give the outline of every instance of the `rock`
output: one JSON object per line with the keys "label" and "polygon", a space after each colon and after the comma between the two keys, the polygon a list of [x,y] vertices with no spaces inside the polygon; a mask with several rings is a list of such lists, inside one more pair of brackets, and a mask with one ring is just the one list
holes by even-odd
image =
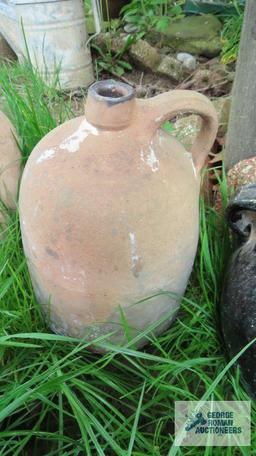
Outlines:
{"label": "rock", "polygon": [[[165,55],[170,55],[170,48],[167,46],[162,46],[160,49],[161,54],[162,56]],[[155,47],[157,47],[159,50],[159,48],[156,44]]]}
{"label": "rock", "polygon": [[[174,124],[174,130],[172,134],[183,144],[186,149],[190,149],[200,128],[201,120],[200,122],[200,117],[193,114],[185,117],[183,116],[177,118]],[[222,97],[212,100],[218,115],[219,127],[218,136],[223,136],[227,132],[228,120],[231,102],[231,96],[226,97]],[[239,167],[239,172],[241,173],[241,177],[245,174]],[[256,173],[256,166],[255,165],[254,173]],[[255,182],[256,180],[256,174],[255,175]],[[229,171],[228,175],[231,173]]]}
{"label": "rock", "polygon": [[231,96],[227,96],[223,97],[220,97],[213,100],[212,100],[214,105],[217,112],[219,122],[218,137],[223,137],[226,135],[227,131],[229,118],[231,103]]}
{"label": "rock", "polygon": [[156,31],[150,32],[147,36],[148,41],[153,43],[162,42],[162,44],[168,46],[177,52],[184,52],[196,55],[202,55],[208,57],[213,57],[219,54],[221,50],[221,45],[220,32],[222,27],[221,23],[217,17],[213,15],[203,15],[201,16],[188,16],[182,19],[176,21],[172,21],[167,29],[160,34]]}
{"label": "rock", "polygon": [[207,90],[210,90],[212,96],[221,96],[225,94],[230,92],[232,84],[232,79],[233,75],[227,72],[223,65],[219,65],[210,69],[206,69],[198,68],[195,73],[193,77],[193,90],[203,91],[207,94]]}
{"label": "rock", "polygon": [[222,106],[222,109],[220,113],[219,120],[219,130],[218,132],[219,136],[224,136],[227,132],[229,119],[231,107],[231,96],[227,96],[229,97],[226,97]]}
{"label": "rock", "polygon": [[148,43],[144,40],[139,40],[130,47],[129,54],[134,62],[139,68],[154,71],[161,61],[161,57],[158,51]]}
{"label": "rock", "polygon": [[212,73],[211,71],[207,69],[203,69],[199,68],[196,72],[193,78],[193,82],[194,84],[193,88],[195,88],[195,90],[203,88],[206,86],[207,86],[211,85]]}
{"label": "rock", "polygon": [[178,139],[187,150],[190,150],[193,143],[200,128],[200,119],[198,116],[194,115],[191,115],[184,117],[179,117],[174,124],[175,129],[172,134]]}
{"label": "rock", "polygon": [[4,58],[6,59],[13,60],[17,59],[17,57],[16,55],[5,39],[1,33],[0,35],[0,58]]}
{"label": "rock", "polygon": [[232,71],[228,65],[223,64],[218,61],[218,62],[210,64],[206,64],[205,67],[210,70],[211,70],[212,73],[218,74],[224,78],[228,81],[233,82],[234,78],[234,71]]}
{"label": "rock", "polygon": [[221,44],[220,39],[216,37],[211,40],[212,39],[206,40],[193,40],[177,48],[178,51],[180,47],[181,49],[185,51],[190,52],[196,55],[201,55],[209,58],[220,54],[221,50]]}
{"label": "rock", "polygon": [[[251,158],[245,159],[239,162],[232,167],[227,173],[227,194],[229,198],[234,191],[239,191],[242,187],[250,184],[254,184],[256,181],[256,156]],[[217,187],[215,197],[215,208],[218,213],[222,213],[222,201],[221,194],[219,189]]]}
{"label": "rock", "polygon": [[196,69],[197,63],[197,62],[195,57],[188,53],[178,53],[176,57],[178,61],[182,62],[183,66],[189,70],[190,70],[192,71]]}
{"label": "rock", "polygon": [[124,47],[127,36],[126,34],[120,34],[119,36],[115,36],[109,32],[105,32],[107,33],[101,33],[95,36],[94,40],[92,41],[104,52],[108,52],[110,51],[115,53],[118,52]]}
{"label": "rock", "polygon": [[246,185],[256,183],[256,157],[251,158],[245,159],[239,162],[230,169],[227,174],[228,187],[237,190],[241,189],[241,187]]}
{"label": "rock", "polygon": [[157,49],[152,46],[144,40],[140,40],[132,45],[129,51],[130,56],[136,66],[144,70],[148,70],[160,76],[166,77],[170,79],[174,82],[177,82],[181,80],[184,72],[182,64],[176,59],[172,56],[168,55],[161,55]]}
{"label": "rock", "polygon": [[179,82],[182,78],[183,75],[182,64],[177,60],[173,57],[169,56],[165,56],[161,59],[160,63],[156,69],[155,72],[161,76],[163,76],[167,77],[173,81],[174,82]]}
{"label": "rock", "polygon": [[133,24],[129,23],[127,23],[124,27],[124,31],[128,34],[129,34],[132,33],[130,34],[137,33],[139,31],[139,27]]}
{"label": "rock", "polygon": [[147,88],[144,86],[138,86],[138,88],[136,88],[136,97],[139,98],[146,98],[147,96]]}

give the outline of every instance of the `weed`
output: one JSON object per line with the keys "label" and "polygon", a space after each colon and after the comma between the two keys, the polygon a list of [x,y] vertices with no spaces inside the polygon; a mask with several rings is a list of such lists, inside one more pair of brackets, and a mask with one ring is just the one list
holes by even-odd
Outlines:
{"label": "weed", "polygon": [[162,0],[132,0],[128,5],[122,8],[122,11],[124,22],[137,26],[139,32],[147,32],[153,28],[155,28],[160,32],[165,30],[168,26],[171,20],[183,17],[181,5],[185,2],[182,0],[178,1]]}
{"label": "weed", "polygon": [[17,63],[12,65],[2,63],[0,70],[0,93],[4,100],[4,108],[7,114],[15,125],[20,141],[19,145],[24,157],[28,155],[41,138],[54,128],[72,115],[72,111],[68,102],[65,102],[63,96],[59,90],[58,72],[50,85],[48,85],[42,80],[38,71],[32,67],[31,62],[28,60],[21,64]]}
{"label": "weed", "polygon": [[234,2],[236,13],[229,18],[225,21],[222,33],[222,50],[221,59],[222,63],[226,64],[234,62],[237,60],[239,50],[241,34],[242,27],[243,23],[244,13],[243,9],[236,3]]}
{"label": "weed", "polygon": [[123,75],[127,71],[133,70],[131,64],[125,59],[125,55],[133,42],[135,38],[129,34],[126,38],[119,49],[114,52],[112,44],[115,38],[109,33],[105,35],[104,45],[105,46],[101,47],[94,43],[90,46],[100,55],[95,61],[95,67],[97,80],[102,71],[106,71],[114,76],[119,77]]}

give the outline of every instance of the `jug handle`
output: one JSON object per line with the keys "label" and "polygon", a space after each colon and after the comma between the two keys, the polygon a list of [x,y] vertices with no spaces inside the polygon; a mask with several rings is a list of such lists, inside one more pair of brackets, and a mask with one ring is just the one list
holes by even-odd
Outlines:
{"label": "jug handle", "polygon": [[192,113],[200,116],[202,120],[201,128],[191,148],[191,151],[195,167],[198,173],[200,172],[205,163],[208,154],[213,144],[217,134],[218,126],[218,120],[216,111],[210,100],[205,96],[197,92],[188,90],[174,90],[169,92],[158,95],[150,99],[144,100],[139,100],[143,112],[140,111],[140,116],[144,122],[147,116],[150,120],[149,130],[154,134],[159,127],[166,121],[171,119],[181,113]]}
{"label": "jug handle", "polygon": [[249,234],[248,229],[252,221],[250,217],[249,213],[256,213],[256,184],[252,183],[241,187],[240,189],[230,201],[226,209],[226,219],[231,229],[236,233],[242,238],[248,238]]}

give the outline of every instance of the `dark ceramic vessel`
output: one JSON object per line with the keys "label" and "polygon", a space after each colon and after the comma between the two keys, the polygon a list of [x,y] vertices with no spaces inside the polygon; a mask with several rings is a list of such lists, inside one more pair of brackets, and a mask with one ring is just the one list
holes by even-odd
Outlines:
{"label": "dark ceramic vessel", "polygon": [[[230,356],[234,356],[246,345],[256,337],[256,184],[252,184],[242,188],[228,206],[227,211],[227,219],[230,226],[234,233],[235,247],[235,251],[230,260],[224,284],[221,306],[221,322],[222,330],[226,346]],[[250,346],[238,360],[238,363],[241,369],[242,379],[245,386],[250,395],[256,397],[256,342]]]}

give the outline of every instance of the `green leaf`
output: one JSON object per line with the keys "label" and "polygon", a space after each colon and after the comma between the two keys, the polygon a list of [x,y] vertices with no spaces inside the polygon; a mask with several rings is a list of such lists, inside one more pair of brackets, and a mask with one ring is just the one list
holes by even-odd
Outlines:
{"label": "green leaf", "polygon": [[168,17],[162,17],[161,19],[157,21],[156,25],[156,29],[159,31],[163,31],[167,29],[169,25],[170,21],[170,18]]}
{"label": "green leaf", "polygon": [[128,23],[139,24],[143,22],[143,20],[141,16],[127,16],[126,15],[125,20]]}
{"label": "green leaf", "polygon": [[139,398],[138,406],[136,412],[133,426],[130,439],[129,446],[127,453],[127,456],[132,456],[132,452],[136,436],[136,433],[138,425],[140,415],[145,388],[145,381],[144,383],[141,391],[140,400]]}
{"label": "green leaf", "polygon": [[174,5],[176,6],[171,7],[169,11],[169,15],[170,14],[173,16],[179,16],[183,14],[182,8],[178,5]]}
{"label": "green leaf", "polygon": [[174,126],[171,122],[168,121],[166,122],[162,125],[162,127],[166,132],[171,134],[175,131],[175,127]]}
{"label": "green leaf", "polygon": [[120,60],[118,61],[118,65],[123,67],[123,68],[128,70],[132,70],[132,68],[131,64],[126,61]]}
{"label": "green leaf", "polygon": [[112,69],[117,75],[121,76],[123,75],[125,70],[121,66],[117,65],[115,65]]}

